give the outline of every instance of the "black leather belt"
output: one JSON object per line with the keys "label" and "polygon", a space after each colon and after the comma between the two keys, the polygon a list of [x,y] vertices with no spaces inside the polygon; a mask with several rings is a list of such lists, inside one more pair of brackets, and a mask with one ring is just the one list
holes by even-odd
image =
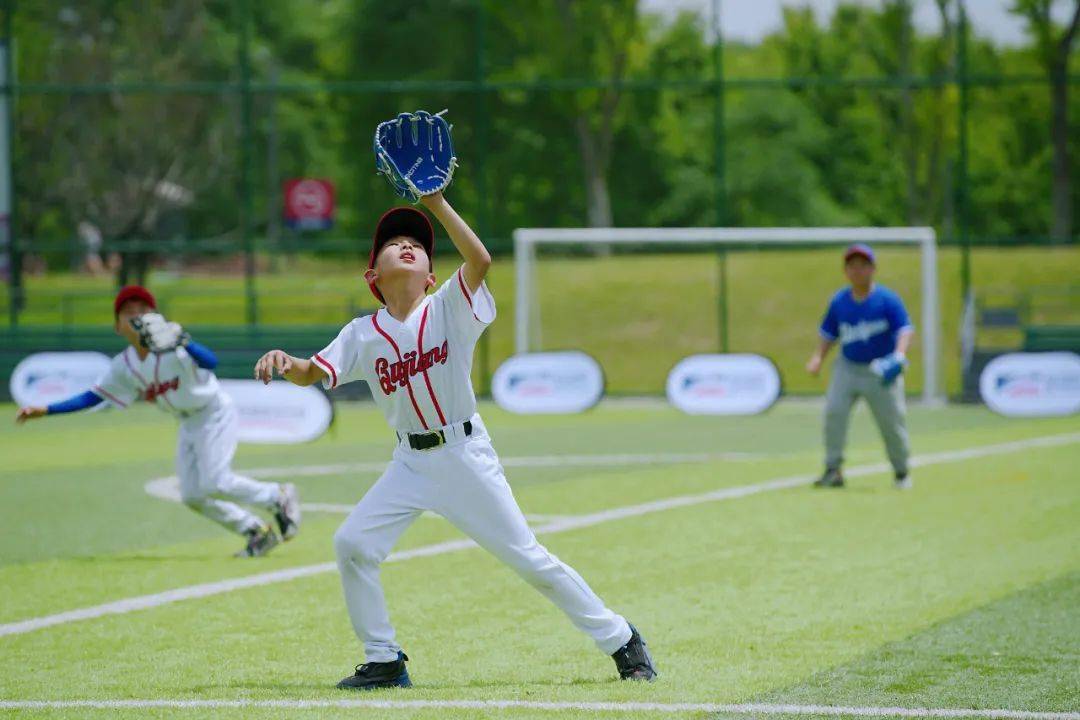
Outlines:
{"label": "black leather belt", "polygon": [[[428,450],[442,445],[447,442],[444,430],[438,430],[419,433],[407,433],[408,445],[415,450]],[[471,436],[473,429],[471,421],[467,420],[462,423],[462,428],[466,437]]]}

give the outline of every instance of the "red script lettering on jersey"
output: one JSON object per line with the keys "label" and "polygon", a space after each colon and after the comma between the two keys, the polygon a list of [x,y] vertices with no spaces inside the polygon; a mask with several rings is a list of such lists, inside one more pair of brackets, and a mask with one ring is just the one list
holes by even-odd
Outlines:
{"label": "red script lettering on jersey", "polygon": [[421,357],[416,350],[403,354],[401,361],[391,362],[385,358],[378,358],[375,362],[375,371],[379,378],[380,385],[385,395],[390,395],[400,387],[405,387],[410,377],[415,376],[429,369],[437,364],[446,364],[448,357],[448,342],[444,341],[443,345],[425,351]]}
{"label": "red script lettering on jersey", "polygon": [[170,390],[177,390],[180,382],[179,376],[171,380],[149,385],[144,392],[144,399],[148,402],[153,402],[158,396],[162,395]]}

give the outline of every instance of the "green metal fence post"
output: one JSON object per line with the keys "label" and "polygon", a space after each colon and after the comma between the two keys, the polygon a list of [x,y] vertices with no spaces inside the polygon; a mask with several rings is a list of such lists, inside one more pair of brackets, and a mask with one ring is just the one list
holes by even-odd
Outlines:
{"label": "green metal fence post", "polygon": [[718,252],[718,262],[717,266],[718,276],[718,301],[717,299],[719,352],[724,353],[729,353],[728,316],[728,306],[727,297],[728,293],[727,270],[727,251],[722,248]]}
{"label": "green metal fence post", "polygon": [[19,314],[24,301],[22,277],[22,257],[18,246],[16,196],[14,188],[15,172],[15,105],[17,96],[16,77],[14,70],[15,58],[12,27],[16,4],[15,0],[4,0],[3,43],[6,56],[3,81],[7,120],[5,132],[8,157],[7,166],[0,171],[6,173],[6,184],[8,215],[6,219],[9,286],[9,323],[12,328],[17,327]]}
{"label": "green metal fence post", "polygon": [[726,200],[725,154],[726,132],[724,116],[724,101],[723,44],[720,18],[721,0],[712,0],[712,29],[714,38],[713,57],[714,79],[714,161],[715,165],[714,188],[714,225],[722,226],[727,223]]}
{"label": "green metal fence post", "polygon": [[957,222],[961,251],[961,303],[967,298],[971,284],[970,251],[968,153],[968,133],[969,87],[967,45],[968,25],[966,10],[962,0],[959,4],[959,15],[957,49],[957,67],[959,91],[958,116],[958,173],[956,194],[957,204]]}
{"label": "green metal fence post", "polygon": [[252,124],[252,100],[249,44],[250,24],[250,0],[236,0],[240,15],[239,24],[238,62],[240,77],[240,116],[241,129],[239,162],[240,218],[240,229],[245,258],[246,320],[249,326],[258,323],[257,301],[255,287],[255,263],[252,232],[251,146],[253,141]]}
{"label": "green metal fence post", "polygon": [[[474,115],[476,164],[476,186],[478,198],[477,209],[477,229],[480,237],[487,240],[490,228],[489,199],[487,187],[488,125],[486,73],[486,45],[485,41],[486,21],[486,8],[484,0],[477,0],[475,36],[476,48]],[[479,350],[480,395],[490,394],[490,335],[488,332],[481,343]]]}

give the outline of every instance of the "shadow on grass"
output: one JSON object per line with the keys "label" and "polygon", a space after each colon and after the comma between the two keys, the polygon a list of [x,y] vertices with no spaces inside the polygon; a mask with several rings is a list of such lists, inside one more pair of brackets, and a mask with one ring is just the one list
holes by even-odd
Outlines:
{"label": "shadow on grass", "polygon": [[957,706],[976,708],[1006,708],[1021,711],[1068,711],[1076,709],[1076,638],[1080,638],[1080,618],[1075,611],[1080,594],[1080,572],[1073,571],[1027,587],[954,616],[934,622],[900,640],[889,642],[846,662],[816,672],[795,683],[749,698],[748,702],[925,707]]}

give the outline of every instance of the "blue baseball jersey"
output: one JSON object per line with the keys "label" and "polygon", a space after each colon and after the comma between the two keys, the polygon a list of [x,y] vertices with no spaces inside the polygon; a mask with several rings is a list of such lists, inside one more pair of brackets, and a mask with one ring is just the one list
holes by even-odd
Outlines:
{"label": "blue baseball jersey", "polygon": [[860,302],[855,299],[850,287],[843,288],[833,296],[819,330],[822,337],[827,340],[840,342],[843,356],[851,362],[865,364],[895,352],[897,336],[902,332],[913,329],[907,312],[901,299],[894,291],[876,284],[867,297]]}

